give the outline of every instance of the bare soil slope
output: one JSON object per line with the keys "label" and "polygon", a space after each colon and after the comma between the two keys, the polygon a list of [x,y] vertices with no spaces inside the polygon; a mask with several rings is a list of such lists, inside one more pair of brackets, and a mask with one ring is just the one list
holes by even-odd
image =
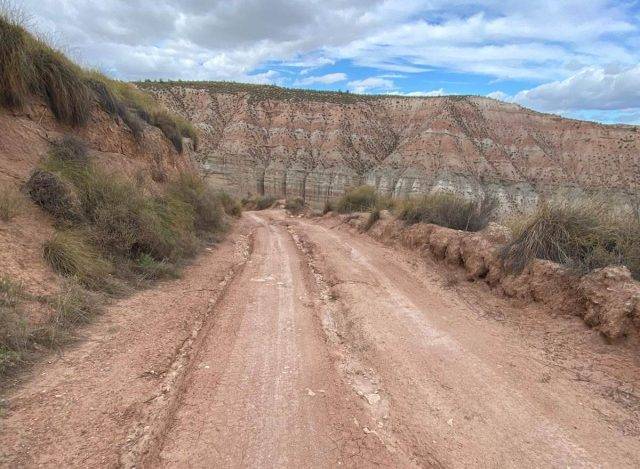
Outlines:
{"label": "bare soil slope", "polygon": [[138,467],[337,467],[599,466],[628,467],[640,466],[640,372],[637,348],[631,344],[608,345],[577,317],[555,317],[534,305],[518,304],[495,297],[484,285],[461,282],[438,265],[336,226],[334,220],[312,221],[285,217],[281,211],[247,213],[226,242],[200,258],[179,282],[165,284],[121,302],[85,331],[88,340],[58,358],[54,364],[37,368],[24,382],[7,393],[0,434],[1,458],[4,466],[93,467],[115,466]]}

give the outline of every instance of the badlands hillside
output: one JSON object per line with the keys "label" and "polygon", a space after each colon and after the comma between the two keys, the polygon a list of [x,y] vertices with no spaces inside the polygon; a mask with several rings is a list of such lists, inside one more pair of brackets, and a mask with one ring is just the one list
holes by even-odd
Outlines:
{"label": "badlands hillside", "polygon": [[468,195],[491,193],[497,196],[504,207],[528,208],[533,206],[540,195],[563,190],[582,192],[606,190],[608,194],[617,194],[628,200],[636,200],[640,191],[640,135],[636,126],[606,125],[568,119],[532,111],[519,106],[481,97],[459,96],[421,98],[390,96],[370,96],[286,89],[270,86],[212,82],[144,82],[139,85],[150,91],[171,110],[192,121],[200,130],[202,143],[198,153],[213,174],[219,176],[240,193],[263,192],[277,196],[301,196],[308,202],[321,204],[325,199],[342,195],[345,187],[364,183],[374,185],[382,192],[398,195],[426,192],[435,187],[447,187]]}

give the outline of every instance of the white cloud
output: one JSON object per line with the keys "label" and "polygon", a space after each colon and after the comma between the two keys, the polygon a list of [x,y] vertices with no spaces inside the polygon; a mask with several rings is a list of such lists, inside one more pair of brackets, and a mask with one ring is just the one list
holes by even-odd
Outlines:
{"label": "white cloud", "polygon": [[593,110],[604,110],[640,108],[640,64],[633,67],[622,69],[598,67],[588,67],[563,80],[546,83],[531,89],[518,92],[514,97],[515,102],[538,109],[551,111],[588,109]]}
{"label": "white cloud", "polygon": [[[339,62],[373,69],[369,78],[349,81],[347,88],[360,93],[402,93],[398,84],[410,81],[406,76],[432,70],[483,76],[482,80],[523,80],[543,84],[510,96],[498,91],[488,94],[497,99],[512,100],[536,109],[558,111],[640,109],[640,22],[635,3],[610,0],[540,0],[535,2],[478,0],[85,0],[20,0],[19,5],[32,14],[36,28],[71,49],[72,55],[85,65],[96,66],[121,79],[166,78],[235,80],[268,83],[309,85],[318,84],[330,85],[348,80],[347,76],[329,68]],[[435,96],[444,89],[413,93]],[[631,111],[619,115],[636,116]]]}
{"label": "white cloud", "polygon": [[393,94],[402,96],[415,97],[428,97],[443,96],[448,95],[443,88],[429,91],[398,92],[393,92]]}
{"label": "white cloud", "polygon": [[496,91],[487,94],[487,97],[498,100],[503,101],[508,101],[512,98],[507,94],[501,91]]}
{"label": "white cloud", "polygon": [[373,92],[389,91],[396,88],[394,82],[389,79],[378,77],[369,77],[365,79],[351,81],[347,83],[347,88],[355,93],[362,94]]}
{"label": "white cloud", "polygon": [[[609,0],[541,0],[537,2],[470,0],[273,0],[87,0],[80,2],[52,0],[22,0],[20,4],[32,13],[40,27],[49,33],[59,34],[77,48],[78,55],[88,64],[108,62],[112,73],[124,78],[171,77],[243,78],[256,69],[278,63],[288,66],[310,67],[345,59],[381,70],[403,73],[417,73],[436,67],[454,71],[483,74],[499,78],[529,78],[541,80],[558,80],[566,78],[575,64],[603,66],[610,62],[619,62],[629,66],[639,62],[637,18],[626,3]],[[150,74],[147,62],[139,71],[134,68],[136,58],[149,52],[153,56],[156,72]],[[203,66],[222,62],[220,70]],[[170,48],[177,42],[183,46],[177,51]],[[110,49],[113,53],[104,57],[103,49]]]}
{"label": "white cloud", "polygon": [[319,76],[309,76],[302,79],[298,80],[293,84],[296,86],[306,86],[316,84],[331,84],[347,80],[347,74],[339,72],[337,73],[331,73]]}

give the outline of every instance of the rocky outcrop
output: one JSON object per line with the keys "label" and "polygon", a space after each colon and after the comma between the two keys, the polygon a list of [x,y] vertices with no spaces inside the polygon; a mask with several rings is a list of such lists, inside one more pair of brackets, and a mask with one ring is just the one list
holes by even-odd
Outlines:
{"label": "rocky outcrop", "polygon": [[[509,230],[493,223],[482,231],[473,233],[427,224],[418,224],[406,226],[386,215],[368,231],[371,236],[386,243],[397,243],[414,251],[465,269],[467,279],[471,281],[485,281],[497,294],[527,302],[541,303],[557,313],[581,316],[588,325],[600,331],[603,335],[612,340],[640,333],[640,282],[635,281],[626,267],[614,266],[598,269],[580,277],[561,265],[550,261],[537,259],[532,262],[518,275],[510,274],[504,269],[500,253],[502,248],[510,239]],[[345,223],[361,230],[366,226],[367,216],[353,217]]]}
{"label": "rocky outcrop", "polygon": [[340,196],[346,186],[364,183],[375,185],[380,191],[401,196],[445,187],[469,195],[492,193],[501,201],[503,208],[532,206],[540,195],[562,189],[576,193],[606,189],[609,194],[618,194],[628,200],[636,200],[640,191],[640,137],[635,126],[608,126],[538,113],[515,105],[479,97],[448,97],[414,98],[352,95],[341,93],[321,93],[225,83],[141,83],[142,87],[150,91],[172,110],[193,121],[200,130],[201,142],[198,155],[213,176],[239,193],[262,192],[281,197],[299,196],[309,203],[320,205],[326,199]]}

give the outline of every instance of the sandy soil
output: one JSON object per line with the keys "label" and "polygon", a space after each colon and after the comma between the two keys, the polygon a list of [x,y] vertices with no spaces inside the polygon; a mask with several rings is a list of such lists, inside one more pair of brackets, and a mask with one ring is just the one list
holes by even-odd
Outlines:
{"label": "sandy soil", "polygon": [[290,218],[281,211],[246,213],[226,241],[199,259],[181,279],[138,294],[114,306],[100,320],[84,331],[84,340],[51,361],[38,366],[6,392],[0,430],[0,463],[7,467],[465,467],[640,467],[640,360],[637,348],[625,344],[609,345],[579,320],[495,297],[484,285],[470,284],[445,267],[418,258],[410,253],[386,247],[329,220]]}

